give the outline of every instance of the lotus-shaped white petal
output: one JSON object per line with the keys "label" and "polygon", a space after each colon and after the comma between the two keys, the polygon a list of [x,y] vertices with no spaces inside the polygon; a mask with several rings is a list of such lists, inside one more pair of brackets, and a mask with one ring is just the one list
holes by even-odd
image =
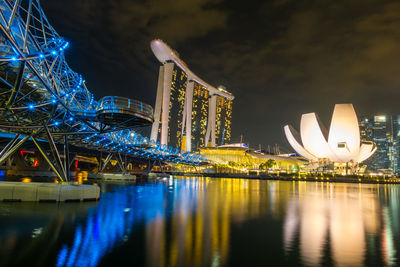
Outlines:
{"label": "lotus-shaped white petal", "polygon": [[319,159],[328,159],[333,162],[362,162],[371,156],[376,150],[376,146],[373,142],[360,144],[360,134],[358,122],[356,114],[352,104],[337,104],[335,106],[330,127],[329,134],[318,118],[318,116],[314,113],[303,114],[301,119],[300,130],[300,137],[294,128],[287,124],[284,128],[285,134],[290,144],[295,150],[299,154],[311,161],[315,161]]}
{"label": "lotus-shaped white petal", "polygon": [[337,160],[336,157],[329,146],[325,136],[327,136],[325,128],[319,120],[315,113],[310,113],[306,114],[303,114],[301,118],[300,130],[302,143],[307,150],[317,158],[327,158],[332,159],[335,161]]}
{"label": "lotus-shaped white petal", "polygon": [[305,149],[300,143],[300,136],[296,130],[291,126],[290,125],[286,125],[284,128],[285,134],[290,144],[296,151],[299,154],[305,158],[312,160],[316,160],[317,158]]}
{"label": "lotus-shaped white petal", "polygon": [[371,142],[369,143],[362,143],[360,149],[360,151],[357,162],[361,162],[369,158],[374,154],[377,149],[377,147],[375,143]]}
{"label": "lotus-shaped white petal", "polygon": [[339,105],[335,105],[329,132],[328,143],[332,150],[341,162],[348,162],[357,159],[360,151],[360,134],[358,120],[354,109],[352,104],[341,104]]}

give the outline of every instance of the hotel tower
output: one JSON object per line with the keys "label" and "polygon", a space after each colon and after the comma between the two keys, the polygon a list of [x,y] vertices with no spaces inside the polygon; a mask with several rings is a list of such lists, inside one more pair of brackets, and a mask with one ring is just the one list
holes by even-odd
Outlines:
{"label": "hotel tower", "polygon": [[171,146],[186,151],[194,151],[201,147],[213,147],[225,144],[231,140],[231,133],[232,103],[234,96],[221,86],[216,88],[205,82],[192,72],[184,62],[179,57],[178,53],[170,48],[167,44],[157,38],[151,42],[151,48],[156,57],[161,63],[158,80],[156,100],[154,114],[154,121],[151,133],[151,140],[158,141],[162,144]]}

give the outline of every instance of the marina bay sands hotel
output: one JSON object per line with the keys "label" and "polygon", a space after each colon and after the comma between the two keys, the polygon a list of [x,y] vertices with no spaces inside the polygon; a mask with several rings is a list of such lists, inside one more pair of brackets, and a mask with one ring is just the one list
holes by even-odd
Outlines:
{"label": "marina bay sands hotel", "polygon": [[158,141],[163,144],[175,147],[184,151],[194,151],[201,147],[213,147],[225,144],[231,140],[231,133],[232,103],[234,96],[221,86],[216,88],[205,82],[192,72],[184,62],[180,59],[178,54],[165,43],[158,39],[151,41],[151,48],[156,57],[161,63],[158,80],[156,100],[154,115],[154,121],[151,133],[151,140]]}

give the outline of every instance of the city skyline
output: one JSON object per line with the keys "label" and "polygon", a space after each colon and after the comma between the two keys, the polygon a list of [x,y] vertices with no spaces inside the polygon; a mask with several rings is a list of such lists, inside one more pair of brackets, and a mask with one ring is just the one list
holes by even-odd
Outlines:
{"label": "city skyline", "polygon": [[[320,114],[322,121],[329,118],[329,111],[335,103],[353,103],[360,115],[384,113],[391,114],[400,113],[396,103],[400,82],[396,70],[400,55],[396,48],[399,25],[400,4],[393,1],[382,2],[378,1],[337,1],[327,4],[297,3],[293,1],[272,1],[268,2],[254,1],[244,7],[237,1],[199,1],[192,5],[183,1],[165,2],[155,1],[144,5],[133,2],[123,1],[118,6],[109,1],[98,3],[91,1],[82,2],[73,0],[65,7],[54,1],[43,1],[44,8],[49,11],[49,19],[70,41],[70,48],[67,54],[73,68],[85,75],[88,85],[97,96],[111,95],[113,91],[123,91],[126,97],[133,96],[147,103],[154,104],[158,72],[158,65],[147,43],[158,36],[172,45],[181,55],[196,73],[201,73],[202,77],[212,84],[223,84],[237,97],[233,107],[232,141],[239,141],[242,133],[245,140],[254,146],[278,143],[290,148],[283,136],[282,127],[286,122],[295,124],[299,120],[295,115],[314,111]],[[74,14],[76,9],[80,10],[79,15]],[[99,33],[93,38],[91,32]],[[111,46],[113,40],[119,45]]]}
{"label": "city skyline", "polygon": [[400,39],[400,4],[392,0],[316,1],[276,0],[246,2],[234,0],[84,0],[57,1],[43,0],[0,0],[0,219],[2,226],[0,233],[0,266],[211,266],[400,266],[400,113],[398,106],[400,79],[397,66],[400,59],[397,44]]}

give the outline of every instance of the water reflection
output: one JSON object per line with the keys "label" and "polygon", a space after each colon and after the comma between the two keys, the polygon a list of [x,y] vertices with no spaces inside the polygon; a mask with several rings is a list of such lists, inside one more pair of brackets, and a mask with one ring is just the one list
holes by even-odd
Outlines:
{"label": "water reflection", "polygon": [[174,211],[169,222],[159,217],[149,223],[146,228],[147,250],[147,263],[151,266],[203,266],[211,264],[215,266],[225,265],[229,250],[230,224],[236,222],[247,220],[260,215],[261,192],[266,190],[266,184],[260,189],[260,181],[251,182],[233,179],[217,179],[207,179],[184,180],[175,180],[175,187],[178,188],[186,184],[190,181],[195,181],[192,187],[181,190],[176,190],[173,206]]}
{"label": "water reflection", "polygon": [[4,203],[0,202],[0,266],[26,266],[29,264],[32,266],[43,266],[48,265],[49,259],[54,259],[55,249],[60,242],[59,237],[66,226],[71,225],[80,218],[85,216],[89,208],[96,207],[96,203],[70,203],[66,205],[53,203]]}
{"label": "water reflection", "polygon": [[132,232],[136,225],[145,224],[146,262],[148,266],[200,266],[212,264],[224,264],[228,255],[230,222],[243,221],[260,215],[260,196],[262,191],[266,190],[265,183],[263,189],[260,188],[260,181],[250,182],[240,180],[224,179],[220,180],[208,179],[170,179],[164,182],[126,187],[114,188],[115,192],[106,193],[99,203],[97,208],[87,214],[87,220],[84,226],[77,225],[74,235],[74,239],[71,245],[63,245],[57,256],[57,266],[96,266],[104,255],[112,250],[116,246],[135,238]]}
{"label": "water reflection", "polygon": [[[399,188],[391,186],[367,185],[310,183],[296,183],[292,190],[298,193],[291,195],[291,200],[287,207],[284,225],[284,249],[289,254],[298,234],[300,254],[304,264],[311,266],[321,265],[324,253],[333,260],[336,266],[361,266],[366,264],[367,254],[372,257],[377,251],[368,251],[368,247],[373,250],[375,239],[381,239],[381,250],[383,261],[386,265],[393,266],[396,262],[396,248],[394,244],[395,240],[391,223],[398,223],[398,217],[392,218],[388,209],[394,209],[398,215],[398,208],[397,201],[391,202],[395,206],[383,207],[378,196],[382,195],[397,200]],[[374,255],[373,261],[380,262],[379,255]],[[391,191],[387,191],[389,187]]]}
{"label": "water reflection", "polygon": [[112,265],[182,266],[267,265],[281,266],[306,265],[312,266],[325,265],[345,266],[378,265],[394,266],[399,264],[399,207],[400,187],[394,186],[323,183],[265,181],[233,179],[187,178],[174,179],[170,178],[137,185],[121,186],[102,184],[102,198],[98,203],[32,204],[17,203],[0,205],[0,266],[25,265],[81,266]]}
{"label": "water reflection", "polygon": [[164,196],[164,187],[160,184],[152,184],[148,185],[119,187],[115,191],[105,194],[95,210],[87,215],[86,225],[82,226],[77,226],[75,233],[73,242],[71,246],[64,245],[58,255],[56,266],[96,266],[104,255],[112,250],[113,247],[123,242],[127,241],[132,231],[132,227],[141,220],[150,221],[159,216],[163,216]]}

